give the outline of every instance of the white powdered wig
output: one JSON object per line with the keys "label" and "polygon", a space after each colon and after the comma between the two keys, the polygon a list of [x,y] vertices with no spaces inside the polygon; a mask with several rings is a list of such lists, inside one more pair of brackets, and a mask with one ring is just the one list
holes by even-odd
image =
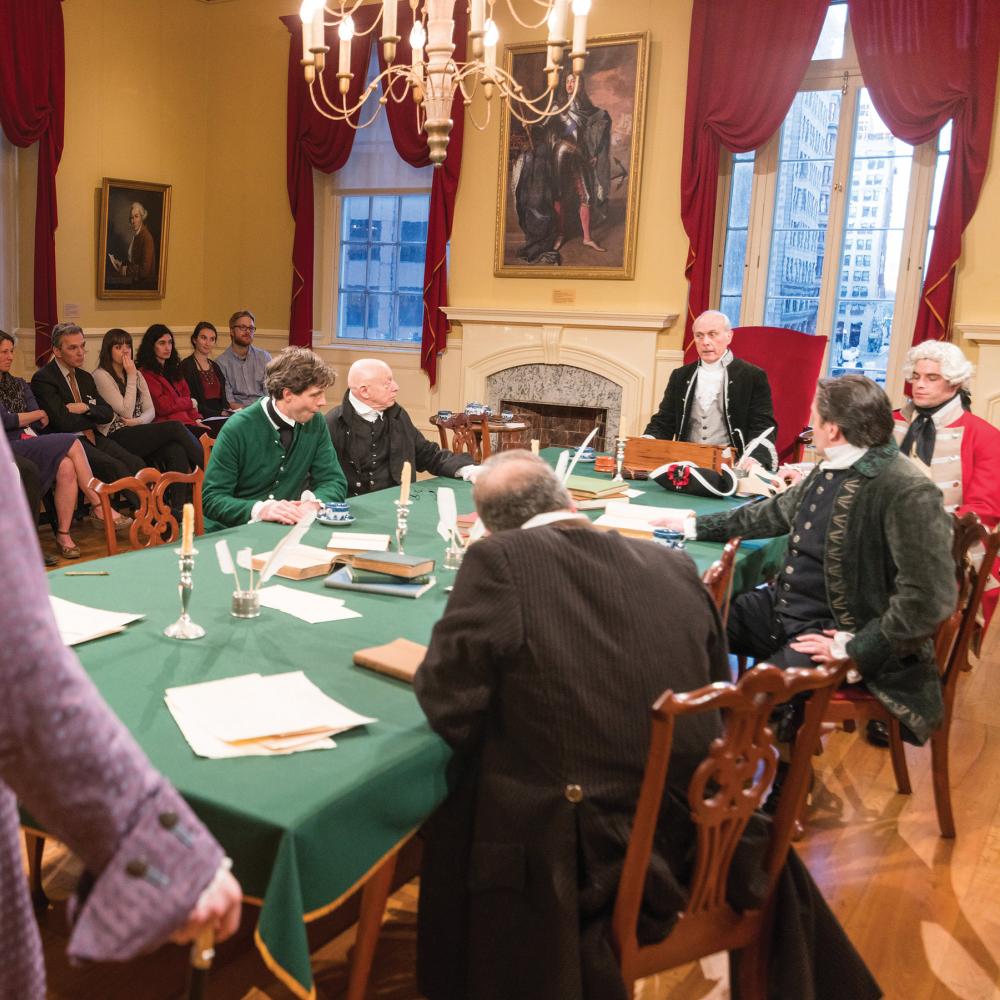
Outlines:
{"label": "white powdered wig", "polygon": [[967,390],[975,368],[955,344],[937,340],[928,340],[910,349],[903,367],[904,378],[908,381],[912,380],[917,363],[923,359],[939,363],[941,373],[949,383]]}

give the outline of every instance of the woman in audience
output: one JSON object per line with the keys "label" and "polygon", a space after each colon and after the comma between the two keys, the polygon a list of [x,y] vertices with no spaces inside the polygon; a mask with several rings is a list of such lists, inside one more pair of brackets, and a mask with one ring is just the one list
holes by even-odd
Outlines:
{"label": "woman in audience", "polygon": [[[201,321],[195,327],[191,337],[193,353],[181,362],[180,369],[188,384],[191,395],[203,417],[221,418],[228,416],[225,376],[220,367],[211,358],[217,339],[217,330],[213,324],[207,321]],[[214,438],[222,421],[213,421],[216,430],[210,432]]]}
{"label": "woman in audience", "polygon": [[[88,459],[78,438],[68,433],[37,434],[48,424],[48,417],[38,405],[28,383],[10,374],[14,358],[15,340],[10,334],[0,330],[0,418],[11,448],[15,455],[28,459],[38,468],[42,494],[53,489],[57,522],[56,543],[62,558],[77,559],[81,554],[71,535],[72,521],[77,502],[77,489],[82,490],[96,519],[104,520],[98,496],[88,485],[93,475]],[[122,518],[115,512],[116,521]]]}
{"label": "woman in audience", "polygon": [[154,422],[176,420],[185,425],[196,438],[209,427],[201,423],[199,409],[192,399],[188,385],[180,370],[180,360],[171,330],[165,324],[154,324],[148,328],[141,341],[136,360],[149,388],[155,411]]}
{"label": "woman in audience", "polygon": [[114,420],[98,429],[108,437],[146,462],[165,471],[189,472],[203,462],[203,451],[182,423],[172,419],[154,424],[155,410],[148,384],[132,359],[133,339],[126,331],[117,328],[107,331],[102,342],[98,367],[93,374],[98,391],[115,412]]}

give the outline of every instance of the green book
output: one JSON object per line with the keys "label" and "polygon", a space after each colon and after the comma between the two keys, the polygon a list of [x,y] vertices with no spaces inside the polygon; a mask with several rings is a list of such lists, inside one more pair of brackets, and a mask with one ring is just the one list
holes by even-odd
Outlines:
{"label": "green book", "polygon": [[351,567],[355,569],[373,571],[394,577],[401,577],[407,579],[428,575],[434,571],[435,561],[425,557],[413,556],[403,553],[383,551],[370,551],[355,554],[348,560]]}
{"label": "green book", "polygon": [[351,583],[380,583],[397,584],[402,580],[411,584],[425,584],[431,579],[430,575],[426,574],[415,577],[402,578],[398,576],[378,571],[353,567],[349,567]]}

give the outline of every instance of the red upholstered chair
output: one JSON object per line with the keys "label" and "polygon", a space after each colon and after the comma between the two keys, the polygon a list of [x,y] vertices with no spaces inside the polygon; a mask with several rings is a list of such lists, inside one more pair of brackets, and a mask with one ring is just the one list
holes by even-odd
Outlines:
{"label": "red upholstered chair", "polygon": [[774,413],[778,427],[776,447],[780,462],[798,461],[800,457],[801,447],[798,437],[809,424],[809,414],[827,343],[827,336],[806,334],[784,328],[747,326],[735,328],[731,348],[735,356],[761,368],[767,373],[772,393]]}

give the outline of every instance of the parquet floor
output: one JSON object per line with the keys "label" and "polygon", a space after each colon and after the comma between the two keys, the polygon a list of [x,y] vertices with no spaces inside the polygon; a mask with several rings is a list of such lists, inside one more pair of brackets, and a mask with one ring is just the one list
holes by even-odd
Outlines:
{"label": "parquet floor", "polygon": [[[997,692],[1000,687],[1000,627],[994,627],[974,672],[961,679],[952,736],[953,797],[958,835],[954,842],[939,838],[930,781],[928,749],[907,748],[913,795],[897,795],[887,754],[854,735],[834,734],[817,764],[817,787],[805,838],[796,846],[841,922],[892,1000],[1000,1000],[1000,720]],[[165,1000],[184,995],[184,950],[170,946],[131,965],[70,969],[65,959],[66,932],[62,903],[41,918],[52,1000]],[[413,880],[392,896],[380,944],[370,996],[379,1000],[420,1000],[414,982],[417,883]],[[208,991],[212,1000],[291,1000],[293,995],[263,967],[252,944],[253,911],[248,909],[239,938],[220,952]],[[644,981],[637,990],[637,1000],[719,1000],[729,996],[724,955]],[[346,990],[346,962],[354,933],[350,930],[325,942],[318,933],[313,956],[318,1000],[334,1000]],[[61,847],[52,847],[45,854],[46,883],[52,895],[65,897],[71,890],[77,866]],[[103,556],[103,538],[97,529],[83,528],[76,540],[90,557]]]}

